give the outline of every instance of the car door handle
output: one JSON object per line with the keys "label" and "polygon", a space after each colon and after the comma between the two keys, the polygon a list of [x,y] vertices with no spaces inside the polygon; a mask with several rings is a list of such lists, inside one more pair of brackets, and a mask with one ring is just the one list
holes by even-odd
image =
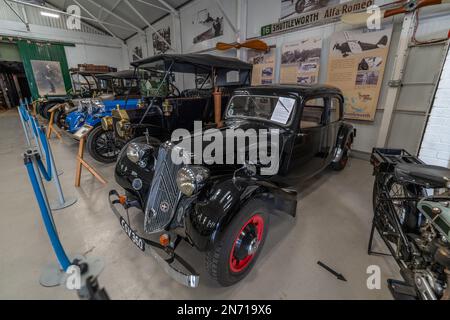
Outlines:
{"label": "car door handle", "polygon": [[305,137],[309,134],[303,133],[298,133],[297,136],[299,138]]}

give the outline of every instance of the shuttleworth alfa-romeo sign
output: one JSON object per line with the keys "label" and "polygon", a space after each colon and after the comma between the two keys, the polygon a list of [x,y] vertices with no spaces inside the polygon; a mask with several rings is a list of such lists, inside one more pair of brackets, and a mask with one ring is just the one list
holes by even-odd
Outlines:
{"label": "shuttleworth alfa-romeo sign", "polygon": [[364,11],[374,4],[374,0],[355,0],[323,8],[298,15],[294,18],[280,21],[279,22],[264,26],[261,29],[261,36],[265,36],[277,34],[303,28],[330,23],[338,19],[344,15]]}

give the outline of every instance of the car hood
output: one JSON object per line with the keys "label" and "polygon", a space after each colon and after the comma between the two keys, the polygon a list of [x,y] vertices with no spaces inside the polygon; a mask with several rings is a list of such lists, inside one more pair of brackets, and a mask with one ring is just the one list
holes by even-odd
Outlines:
{"label": "car hood", "polygon": [[[283,152],[286,141],[286,133],[288,129],[262,121],[242,120],[225,121],[224,126],[219,129],[207,130],[200,132],[195,132],[183,137],[180,141],[171,141],[176,146],[183,149],[185,156],[189,159],[191,164],[201,165],[212,168],[216,171],[223,171],[236,170],[236,168],[242,167],[242,163],[237,163],[237,158],[248,153],[251,150],[259,150],[259,146],[250,143],[249,139],[246,139],[245,145],[238,148],[235,143],[231,151],[227,147],[227,134],[228,130],[242,130],[257,139],[260,130],[264,130],[270,134],[270,130],[279,130],[279,156]],[[213,149],[212,144],[218,147],[221,145],[219,140],[216,144],[216,139],[222,139],[223,156],[222,161],[223,164],[212,163],[205,158],[205,151]],[[202,148],[195,148],[194,144],[201,139]],[[230,154],[234,154],[234,159],[233,163],[229,163],[228,158]],[[186,147],[190,147],[190,150],[186,150]],[[252,129],[253,133],[248,131]],[[256,132],[256,136],[252,135]]]}

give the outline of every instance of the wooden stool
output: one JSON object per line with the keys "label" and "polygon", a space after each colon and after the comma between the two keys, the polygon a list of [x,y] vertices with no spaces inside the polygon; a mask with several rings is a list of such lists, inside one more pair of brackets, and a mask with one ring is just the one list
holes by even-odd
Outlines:
{"label": "wooden stool", "polygon": [[54,126],[54,120],[55,112],[60,109],[65,105],[63,104],[57,104],[49,110],[50,114],[50,118],[47,129],[47,139],[49,139],[51,138],[51,134],[54,133],[60,141],[61,139],[62,141],[62,137],[61,135],[56,129]]}
{"label": "wooden stool", "polygon": [[86,128],[86,131],[82,132],[79,133],[79,137],[78,137],[80,142],[79,147],[77,158],[77,167],[75,183],[75,187],[80,187],[82,168],[85,167],[98,181],[104,185],[107,184],[106,180],[92,167],[83,159],[84,157],[84,150],[86,138],[89,133],[92,129],[92,126],[90,129]]}

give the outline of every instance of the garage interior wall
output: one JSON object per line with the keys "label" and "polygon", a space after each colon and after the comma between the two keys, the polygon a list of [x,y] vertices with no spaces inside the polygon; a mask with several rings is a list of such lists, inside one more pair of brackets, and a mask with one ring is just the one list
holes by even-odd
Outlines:
{"label": "garage interior wall", "polygon": [[69,43],[74,44],[74,47],[65,47],[66,55],[69,68],[76,67],[81,63],[97,64],[108,65],[120,69],[129,69],[129,60],[127,54],[127,47],[123,42],[112,37],[104,32],[83,23],[80,31],[67,29],[64,23],[55,19],[46,18],[41,16],[38,9],[31,7],[26,7],[26,10],[30,25],[30,31],[27,30],[24,24],[7,6],[2,4],[0,12],[0,19],[2,22],[0,25],[0,36],[7,37],[22,37],[27,39]]}
{"label": "garage interior wall", "polygon": [[[158,22],[157,29],[163,26],[176,26],[177,20],[181,21],[182,28],[178,38],[172,33],[172,43],[175,42],[174,50],[181,53],[196,52],[206,52],[214,54],[224,54],[237,57],[246,60],[246,50],[219,52],[212,50],[216,42],[235,42],[239,36],[241,42],[250,39],[260,37],[261,27],[279,20],[280,16],[280,1],[268,0],[220,0],[226,13],[238,30],[238,34],[235,34],[229,24],[225,21],[224,36],[203,42],[199,45],[192,45],[192,39],[195,34],[192,29],[198,11],[206,8],[214,14],[220,12],[215,1],[195,0],[180,9],[180,15],[179,19],[168,17]],[[394,18],[386,19],[384,23],[385,26],[393,25],[393,35],[375,119],[373,122],[357,121],[351,121],[358,130],[358,137],[355,142],[354,149],[365,156],[371,152],[373,147],[376,146],[384,109],[388,84],[392,77],[392,72],[397,50],[397,45],[402,27],[403,16],[398,16]],[[276,46],[276,79],[278,83],[281,57],[281,47],[285,43],[313,37],[322,37],[323,45],[321,61],[320,82],[325,83],[328,63],[329,45],[330,38],[333,33],[351,28],[339,22],[326,25],[314,27],[262,39],[272,46]],[[425,8],[420,10],[420,24],[416,34],[419,40],[425,39],[438,38],[445,36],[450,28],[450,11],[440,12],[436,9]],[[148,53],[153,54],[151,32],[149,32],[146,40],[137,35],[126,41],[129,48],[141,45],[143,47],[149,46]],[[403,141],[411,139],[410,132],[392,132],[396,139],[389,139],[388,143],[390,147],[396,146]],[[421,126],[421,130],[417,130],[411,152],[416,154],[423,130]],[[397,121],[403,122],[408,121],[406,116],[397,116]],[[389,1],[376,1],[376,4],[382,4]],[[432,73],[441,71],[436,69]],[[422,117],[418,121],[424,122]]]}
{"label": "garage interior wall", "polygon": [[433,104],[428,123],[423,140],[420,154],[420,158],[428,164],[442,166],[450,168],[450,52],[448,52],[447,56]]}

